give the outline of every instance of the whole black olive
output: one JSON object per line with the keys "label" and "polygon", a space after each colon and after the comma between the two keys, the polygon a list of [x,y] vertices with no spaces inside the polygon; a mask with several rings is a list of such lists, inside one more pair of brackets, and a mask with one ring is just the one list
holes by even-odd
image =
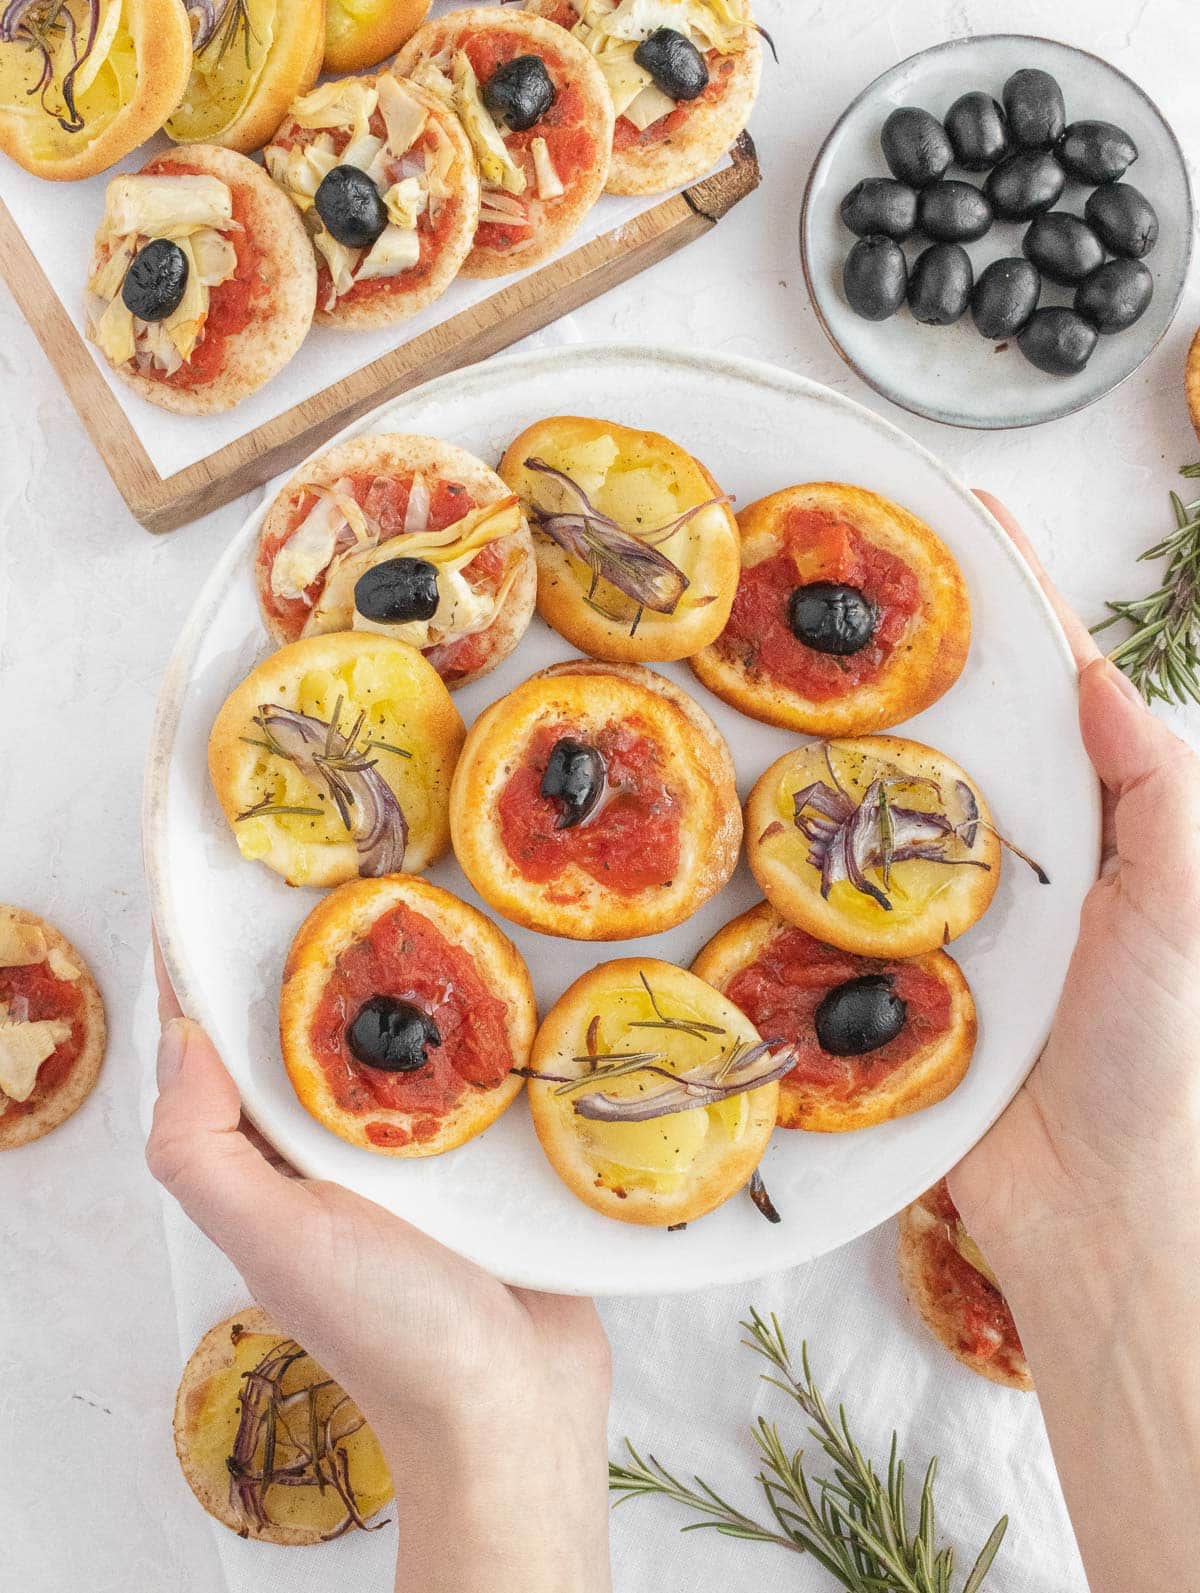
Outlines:
{"label": "whole black olive", "polygon": [[929,239],[944,242],[965,242],[981,238],[990,228],[993,217],[992,204],[978,188],[964,181],[944,180],[920,191],[918,207],[918,228]]}
{"label": "whole black olive", "polygon": [[704,56],[686,35],[667,27],[659,27],[639,44],[634,53],[634,61],[650,74],[655,84],[663,93],[676,100],[692,100],[698,97],[709,84],[709,72]]}
{"label": "whole black olive", "polygon": [[605,791],[607,771],[604,760],[598,749],[569,737],[562,737],[554,744],[539,790],[543,798],[562,801],[564,807],[554,827],[559,830],[575,827],[586,819],[596,807]]}
{"label": "whole black olive", "polygon": [[879,609],[858,589],[849,585],[820,581],[798,587],[792,592],[788,607],[789,626],[796,639],[816,651],[837,656],[850,656],[862,650],[872,640],[879,618]]}
{"label": "whole black olive", "polygon": [[1133,325],[1147,309],[1153,296],[1153,279],[1147,267],[1138,260],[1116,259],[1106,262],[1079,284],[1074,297],[1074,309],[1104,335],[1122,331]]}
{"label": "whole black olive", "polygon": [[1151,204],[1140,191],[1126,183],[1110,183],[1096,187],[1086,201],[1084,213],[1086,220],[1110,252],[1128,259],[1141,259],[1153,249],[1158,239],[1159,225],[1157,216]]}
{"label": "whole black olive", "polygon": [[1024,253],[1045,276],[1054,282],[1070,285],[1080,281],[1104,262],[1105,254],[1100,240],[1086,223],[1069,212],[1053,211],[1035,218],[1025,233],[1022,243]]}
{"label": "whole black olive", "polygon": [[858,236],[881,235],[899,242],[908,238],[915,231],[917,216],[917,194],[912,188],[892,178],[868,178],[857,183],[843,199],[840,212],[844,224]]}
{"label": "whole black olive", "polygon": [[908,285],[908,304],[914,319],[932,325],[949,325],[959,320],[969,304],[973,286],[973,270],[969,256],[960,245],[952,243],[936,243],[923,251],[914,263]]}
{"label": "whole black olive", "polygon": [[1097,330],[1072,309],[1055,306],[1038,309],[1018,337],[1018,346],[1026,358],[1039,369],[1055,375],[1073,375],[1082,370],[1093,352],[1098,338]]}
{"label": "whole black olive", "polygon": [[1018,70],[1007,81],[1003,90],[1003,102],[1007,114],[1010,140],[1017,146],[1028,149],[1046,149],[1052,147],[1065,127],[1065,107],[1062,92],[1056,80],[1044,70],[1027,68]]}
{"label": "whole black olive", "polygon": [[1056,156],[1069,175],[1084,183],[1095,184],[1117,181],[1138,158],[1138,150],[1132,138],[1120,128],[1103,121],[1090,120],[1071,123],[1056,144]]}
{"label": "whole black olive", "polygon": [[427,1049],[441,1045],[441,1035],[432,1018],[420,1008],[408,1002],[382,995],[370,998],[361,1006],[346,1031],[347,1044],[352,1054],[360,1063],[383,1071],[398,1072],[415,1072],[427,1063]]}
{"label": "whole black olive", "polygon": [[1026,150],[1008,157],[990,172],[984,184],[984,191],[991,203],[997,218],[1005,220],[1026,220],[1053,207],[1063,192],[1067,177],[1052,154],[1045,151]]}
{"label": "whole black olive", "polygon": [[915,188],[921,188],[941,178],[952,163],[954,152],[944,127],[929,111],[915,107],[901,107],[891,112],[884,124],[880,135],[883,152],[890,170],[897,179]]}
{"label": "whole black olive", "polygon": [[501,66],[482,87],[482,98],[487,109],[496,118],[502,120],[514,131],[524,131],[531,128],[546,115],[555,102],[557,92],[542,57],[534,54],[526,54],[514,58]]}
{"label": "whole black olive", "polygon": [[843,269],[843,286],[848,303],[859,316],[872,321],[881,321],[891,316],[904,301],[907,282],[907,268],[904,253],[896,242],[884,236],[872,235],[859,240],[850,251]]}
{"label": "whole black olive", "polygon": [[317,212],[328,231],[336,241],[350,248],[368,248],[377,240],[387,225],[387,212],[377,186],[365,172],[352,165],[340,165],[332,168],[322,180],[316,191],[314,203]]}
{"label": "whole black olive", "polygon": [[139,251],[127,269],[121,289],[123,303],[134,316],[148,322],[159,321],[171,315],[181,303],[186,288],[189,268],[187,256],[176,243],[165,239],[153,239]]}
{"label": "whole black olive", "polygon": [[967,171],[981,171],[993,166],[1008,152],[1008,139],[1005,115],[1001,106],[990,96],[974,90],[964,94],[952,105],[945,118],[945,128],[954,150],[957,163]]}
{"label": "whole black olive", "polygon": [[815,1012],[815,1028],[818,1041],[825,1051],[837,1056],[855,1056],[879,1049],[897,1037],[905,1025],[908,1005],[892,990],[892,979],[882,975],[866,975],[850,979],[832,988],[823,998]]}
{"label": "whole black olive", "polygon": [[1030,261],[1022,257],[1009,257],[991,261],[976,282],[971,301],[972,314],[976,328],[982,336],[992,340],[1012,338],[1027,324],[1037,307],[1041,289],[1040,273]]}
{"label": "whole black olive", "polygon": [[378,623],[401,623],[432,618],[440,604],[436,566],[421,558],[397,557],[368,568],[356,582],[354,593],[355,609],[365,618]]}

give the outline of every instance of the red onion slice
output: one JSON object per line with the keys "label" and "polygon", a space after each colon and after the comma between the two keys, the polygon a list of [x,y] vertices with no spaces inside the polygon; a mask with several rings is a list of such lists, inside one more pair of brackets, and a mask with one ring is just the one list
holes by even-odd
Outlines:
{"label": "red onion slice", "polygon": [[573,1102],[576,1114],[588,1120],[600,1122],[640,1122],[715,1104],[778,1080],[796,1066],[795,1048],[776,1038],[738,1049],[679,1074],[649,1063],[641,1071],[659,1074],[670,1081],[663,1089],[637,1096],[615,1097],[602,1091],[582,1095]]}

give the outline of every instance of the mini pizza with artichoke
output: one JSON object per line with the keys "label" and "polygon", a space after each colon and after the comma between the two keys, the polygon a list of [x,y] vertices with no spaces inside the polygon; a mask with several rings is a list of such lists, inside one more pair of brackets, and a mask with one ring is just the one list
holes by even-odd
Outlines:
{"label": "mini pizza with artichoke", "polygon": [[512,921],[543,933],[581,940],[614,940],[654,934],[683,922],[726,883],[737,862],[742,829],[732,757],[716,726],[680,688],[641,666],[568,661],[540,672],[479,715],[468,735],[451,789],[450,818],[455,854],[470,883],[491,906]]}
{"label": "mini pizza with artichoke", "polygon": [[328,886],[363,877],[421,871],[443,854],[449,842],[448,808],[450,781],[464,736],[464,724],[435,668],[407,643],[368,633],[346,632],[306,638],[281,649],[254,668],[226,699],[213,725],[208,752],[210,779],[243,857],[261,861],[293,885]]}
{"label": "mini pizza with artichoke", "polygon": [[317,260],[316,320],[322,324],[344,328],[389,325],[406,319],[438,298],[456,277],[472,247],[479,210],[479,185],[471,149],[457,117],[437,98],[415,84],[386,71],[368,77],[351,77],[322,83],[293,104],[264,153],[268,171],[304,219]]}
{"label": "mini pizza with artichoke", "polygon": [[958,965],[941,949],[910,959],[866,958],[828,946],[783,919],[765,902],[725,925],[697,955],[691,970],[726,995],[762,1033],[778,1036],[793,1048],[795,1065],[780,1081],[779,1126],[831,1133],[855,1130],[920,1110],[946,1097],[964,1078],[975,1046],[977,1027],[974,1000]]}
{"label": "mini pizza with artichoke", "polygon": [[716,1209],[752,1179],[776,1121],[779,1077],[791,1066],[790,1050],[772,1037],[762,1038],[738,1007],[693,974],[658,959],[637,957],[602,964],[572,983],[543,1019],[532,1050],[528,1095],[535,1130],[550,1164],[576,1196],[599,1213],[623,1222],[664,1227],[690,1222]]}
{"label": "mini pizza with artichoke", "polygon": [[736,593],[740,566],[738,528],[727,499],[707,469],[675,441],[659,434],[584,417],[552,417],[531,425],[507,448],[499,473],[523,503],[533,531],[538,565],[538,608],[544,619],[570,642],[594,657],[616,661],[671,661],[689,657],[717,637],[726,624]]}
{"label": "mini pizza with artichoke", "polygon": [[117,175],[107,184],[104,215],[95,239],[85,297],[87,334],[117,376],[150,402],[183,413],[213,413],[228,409],[258,389],[292,358],[311,326],[316,288],[312,251],[297,212],[262,169],[246,156],[217,146],[198,145],[157,157],[136,173]]}
{"label": "mini pizza with artichoke", "polygon": [[331,631],[357,630],[393,637],[419,649],[451,688],[488,673],[516,647],[533,613],[537,575],[529,529],[519,502],[495,473],[463,449],[430,437],[374,433],[343,442],[307,462],[280,491],[267,513],[260,535],[255,567],[260,608],[268,631],[280,644]]}
{"label": "mini pizza with artichoke", "polygon": [[891,735],[812,743],[780,757],[755,783],[746,806],[747,859],[761,889],[782,918],[832,946],[868,957],[916,957],[939,948],[968,930],[988,910],[999,881],[1002,844],[1022,857],[1045,885],[1045,871],[996,832],[984,795],[964,771],[945,754],[923,744]]}
{"label": "mini pizza with artichoke", "polygon": [[760,37],[747,0],[526,0],[526,9],[568,28],[592,53],[604,75],[612,99],[615,117],[612,160],[607,185],[609,193],[636,195],[653,194],[684,186],[706,173],[731,146],[746,125],[757,96],[761,71]]}
{"label": "mini pizza with artichoke", "polygon": [[729,619],[720,636],[691,661],[696,675],[718,696],[754,718],[790,729],[823,736],[862,734],[895,725],[929,707],[956,682],[965,664],[972,632],[966,583],[951,553],[928,526],[900,506],[862,488],[827,481],[789,488],[753,503],[740,514],[742,571]]}
{"label": "mini pizza with artichoke", "polygon": [[298,1098],[315,1119],[350,1143],[393,1157],[427,1157],[452,1149],[483,1131],[510,1105],[520,1091],[537,1020],[529,972],[512,943],[483,914],[445,891],[407,875],[350,882],[323,899],[301,926],[288,954],[279,1009],[283,1061]]}
{"label": "mini pizza with artichoke", "polygon": [[63,935],[36,915],[15,907],[0,905],[0,1151],[22,1145],[48,1134],[79,1109],[95,1086],[106,1049],[106,1023],[101,993],[80,955]]}
{"label": "mini pizza with artichoke", "polygon": [[944,1179],[899,1213],[898,1268],[905,1294],[933,1335],[964,1365],[986,1379],[1022,1391],[1033,1391],[1034,1384],[1012,1313],[982,1252],[964,1227]]}
{"label": "mini pizza with artichoke", "polygon": [[510,8],[483,5],[446,13],[421,25],[396,58],[392,68],[426,87],[458,116],[474,151],[481,183],[481,204],[473,249],[462,270],[467,277],[490,277],[529,268],[553,256],[573,235],[605,187],[611,148],[614,113],[604,77],[589,51],[556,24]]}
{"label": "mini pizza with artichoke", "polygon": [[290,1547],[330,1542],[352,1529],[384,1524],[371,1521],[394,1497],[392,1480],[377,1437],[349,1395],[257,1306],[248,1306],[206,1332],[187,1361],[177,1392],[173,1423],[175,1447],[181,1469],[197,1500],[210,1515],[240,1536]]}

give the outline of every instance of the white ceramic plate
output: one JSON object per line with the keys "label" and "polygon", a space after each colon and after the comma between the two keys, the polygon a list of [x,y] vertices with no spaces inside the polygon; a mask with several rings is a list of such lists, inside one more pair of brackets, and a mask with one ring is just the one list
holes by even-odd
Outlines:
{"label": "white ceramic plate", "polygon": [[[910,57],[875,80],[846,110],[826,141],[810,174],[801,222],[801,251],[809,294],[827,335],[844,359],[877,391],[910,411],[953,425],[984,429],[1021,427],[1065,416],[1099,399],[1135,371],[1153,350],[1173,320],[1185,282],[1192,245],[1192,199],[1186,162],[1175,136],[1155,105],[1135,83],[1099,57],[1054,41],[1018,34],[955,39]],[[954,327],[931,327],[916,322],[905,307],[890,319],[876,324],[859,318],[848,306],[842,289],[842,267],[855,238],[840,220],[843,196],[863,177],[890,175],[879,145],[879,133],[890,111],[905,104],[924,107],[940,118],[963,92],[980,89],[998,99],[1011,72],[1030,65],[1052,73],[1063,89],[1068,121],[1100,118],[1128,130],[1140,153],[1125,179],[1151,199],[1161,224],[1158,244],[1145,261],[1154,278],[1154,298],[1141,320],[1124,333],[1101,337],[1085,370],[1072,377],[1054,377],[1029,364],[1013,342],[1002,349],[976,332],[969,310]],[[996,222],[984,238],[966,246],[978,275],[990,260],[1019,254],[1027,223]],[[1088,190],[1070,180],[1056,207],[1081,215]],[[1045,282],[1040,304],[1070,304],[1072,291]],[[914,237],[903,246],[910,266],[926,243]],[[985,174],[953,170],[950,175],[981,185]]]}
{"label": "white ceramic plate", "polygon": [[[967,1079],[947,1101],[896,1123],[842,1136],[776,1131],[761,1168],[784,1222],[769,1226],[744,1196],[677,1234],[612,1222],[576,1201],[542,1156],[522,1098],[481,1137],[439,1159],[404,1161],[352,1148],[309,1117],[292,1093],[280,1060],[275,1017],[281,970],[292,935],[318,897],[241,858],[206,778],[206,745],[211,722],[228,692],[269,648],[256,609],[251,563],[262,511],[253,514],[220,561],[192,610],[162,688],[147,779],[146,840],[154,913],[181,1003],[213,1033],[258,1127],[307,1175],[334,1179],[369,1196],[509,1281],[544,1289],[603,1293],[666,1292],[749,1278],[812,1258],[887,1218],[956,1163],[1010,1100],[1044,1040],[1098,856],[1098,794],[1076,732],[1073,671],[1063,638],[1040,592],[987,512],[929,454],[876,415],[798,376],[763,364],[653,350],[583,347],[499,359],[431,383],[355,429],[421,431],[454,440],[494,463],[516,431],[548,413],[588,413],[671,434],[696,453],[742,505],[770,491],[809,479],[844,479],[889,495],[929,521],[955,551],[972,592],[975,637],[966,670],[952,693],[905,728],[949,752],[980,782],[1003,829],[1046,864],[1054,883],[1042,888],[1020,862],[1006,861],[996,901],[983,922],[955,945],[980,1007],[980,1042]],[[728,887],[683,927],[649,940],[605,946],[552,939],[504,925],[529,962],[543,1012],[575,976],[606,958],[642,951],[686,964],[717,928],[758,898],[744,863]],[[684,666],[665,666],[710,711],[735,750],[742,792],[797,738],[746,719],[707,694]],[[494,673],[456,695],[467,722],[521,679],[573,650],[537,619],[516,654]],[[481,906],[451,858],[431,871],[432,879]]]}

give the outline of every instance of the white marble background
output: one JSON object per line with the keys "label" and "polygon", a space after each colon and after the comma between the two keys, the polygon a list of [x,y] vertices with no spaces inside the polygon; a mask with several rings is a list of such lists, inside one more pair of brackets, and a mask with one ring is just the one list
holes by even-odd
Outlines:
{"label": "white marble background", "polygon": [[[225,1588],[298,1587],[314,1571],[268,1550],[224,1576],[207,1523],[186,1492],[173,1461],[168,1414],[180,1363],[175,1300],[158,1198],[142,1166],[139,1098],[150,1018],[145,978],[148,931],[138,832],[142,760],[159,677],[192,595],[249,504],[237,505],[157,540],[131,521],[34,339],[7,296],[0,297],[0,726],[0,898],[43,912],[73,936],[100,975],[113,1028],[104,1080],[88,1107],[48,1141],[0,1158],[0,1583],[27,1593],[224,1593]],[[1034,1407],[989,1395],[913,1332],[895,1297],[884,1236],[872,1236],[805,1272],[703,1300],[609,1306],[619,1365],[614,1435],[628,1433],[747,1500],[752,1366],[735,1348],[736,1318],[751,1296],[811,1336],[827,1382],[864,1412],[865,1435],[880,1446],[895,1421],[917,1455],[942,1452],[945,1526],[965,1544],[980,1542],[999,1506],[1011,1506],[1015,1526],[997,1584],[1010,1593],[1062,1593],[1084,1587],[1046,1464]],[[783,66],[768,67],[755,127],[767,179],[762,190],[709,238],[574,316],[564,335],[635,342],[644,335],[776,360],[887,412],[829,348],[806,302],[795,244],[804,177],[821,138],[847,99],[896,59],[949,36],[990,31],[1048,32],[1108,57],[1156,97],[1195,164],[1200,152],[1200,106],[1187,65],[1200,41],[1192,0],[928,0],[761,0],[758,13],[780,42]],[[893,414],[969,482],[997,491],[1025,521],[1063,590],[1089,620],[1100,616],[1104,597],[1144,589],[1152,574],[1134,558],[1169,525],[1166,497],[1179,465],[1200,455],[1182,400],[1182,360],[1200,315],[1200,275],[1195,272],[1179,318],[1149,364],[1095,409],[1035,431],[1005,435],[958,432]],[[616,1516],[615,1563],[619,1593],[745,1586],[818,1589],[829,1585],[817,1570],[772,1551],[674,1531],[681,1517],[664,1505],[632,1503]],[[374,1587],[362,1561],[323,1565],[322,1586]],[[990,1429],[994,1443],[970,1477],[953,1461]],[[1200,717],[1176,712],[1171,722],[1200,745]],[[702,1389],[703,1411],[687,1411],[687,1386]]]}

